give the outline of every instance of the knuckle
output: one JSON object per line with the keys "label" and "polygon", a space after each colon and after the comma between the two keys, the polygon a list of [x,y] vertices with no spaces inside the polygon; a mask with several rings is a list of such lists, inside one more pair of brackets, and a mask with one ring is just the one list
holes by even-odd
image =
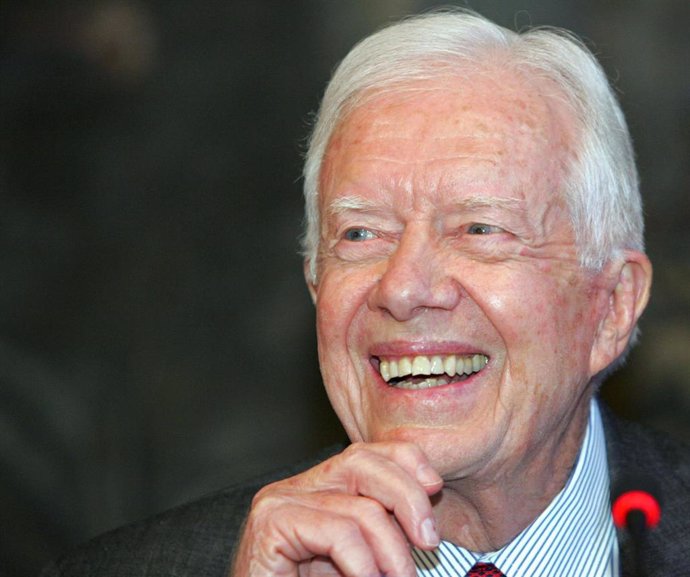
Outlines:
{"label": "knuckle", "polygon": [[404,462],[414,463],[425,459],[424,454],[419,446],[414,443],[408,442],[401,442],[397,443],[391,443],[390,449],[394,459],[399,462]]}
{"label": "knuckle", "polygon": [[379,502],[373,499],[367,498],[357,498],[357,514],[363,517],[375,519],[388,518],[389,511]]}
{"label": "knuckle", "polygon": [[357,443],[353,443],[346,448],[339,456],[342,460],[350,462],[360,460],[368,457],[372,454],[369,447],[366,443],[358,442]]}
{"label": "knuckle", "polygon": [[400,465],[415,465],[420,462],[426,460],[426,456],[418,445],[414,443],[405,441],[394,441],[396,442],[366,443],[354,443],[346,448],[341,454],[344,458],[353,462],[359,462],[366,460],[386,458]]}
{"label": "knuckle", "polygon": [[367,470],[372,460],[371,451],[367,449],[364,443],[356,443],[349,446],[337,455],[322,463],[315,469],[313,478],[314,484],[322,490],[327,489],[341,490],[347,493],[352,493],[357,483],[357,477]]}
{"label": "knuckle", "polygon": [[337,457],[341,465],[351,471],[363,471],[373,467],[379,467],[384,465],[389,461],[395,461],[393,448],[396,443],[368,443],[358,442],[350,445]]}
{"label": "knuckle", "polygon": [[262,487],[255,495],[252,500],[252,509],[261,506],[265,506],[266,503],[271,503],[275,498],[275,493],[279,490],[276,483]]}
{"label": "knuckle", "polygon": [[269,518],[277,513],[276,512],[286,507],[290,500],[288,494],[278,482],[264,487],[258,491],[251,501],[250,515],[256,518]]}
{"label": "knuckle", "polygon": [[342,518],[338,532],[338,540],[335,541],[334,545],[341,546],[351,545],[356,543],[358,544],[364,541],[362,530],[358,522],[353,519]]}

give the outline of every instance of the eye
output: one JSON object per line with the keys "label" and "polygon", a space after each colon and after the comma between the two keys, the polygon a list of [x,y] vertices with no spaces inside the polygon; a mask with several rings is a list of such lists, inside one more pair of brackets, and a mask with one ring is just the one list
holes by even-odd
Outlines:
{"label": "eye", "polygon": [[504,231],[501,228],[496,226],[482,223],[473,223],[467,228],[467,233],[473,235],[486,235],[499,233]]}
{"label": "eye", "polygon": [[376,238],[376,235],[370,230],[366,228],[351,228],[346,230],[344,234],[344,239],[348,241],[355,242],[360,242]]}

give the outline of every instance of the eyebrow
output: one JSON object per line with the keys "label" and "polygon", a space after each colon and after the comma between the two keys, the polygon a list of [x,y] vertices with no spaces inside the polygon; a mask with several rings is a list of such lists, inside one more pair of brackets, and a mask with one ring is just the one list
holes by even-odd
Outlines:
{"label": "eyebrow", "polygon": [[348,211],[371,212],[382,209],[381,205],[357,196],[344,196],[333,201],[327,208],[327,214],[330,216],[337,215]]}
{"label": "eyebrow", "polygon": [[[473,195],[454,202],[448,207],[451,210],[474,210],[484,208],[488,208],[509,209],[514,211],[525,212],[525,203],[524,199],[511,197],[506,198],[480,195]],[[333,201],[327,208],[327,214],[330,216],[337,215],[347,211],[370,212],[376,212],[389,207],[358,196],[344,196]]]}
{"label": "eyebrow", "polygon": [[474,210],[484,208],[488,208],[509,209],[515,211],[524,212],[526,208],[524,199],[513,197],[498,197],[477,195],[467,197],[452,203],[450,208],[456,208],[462,210]]}

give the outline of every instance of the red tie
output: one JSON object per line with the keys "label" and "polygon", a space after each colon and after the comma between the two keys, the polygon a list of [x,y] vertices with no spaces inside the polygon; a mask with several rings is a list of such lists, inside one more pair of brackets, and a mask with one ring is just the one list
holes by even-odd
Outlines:
{"label": "red tie", "polygon": [[468,572],[466,577],[507,577],[491,563],[476,563]]}

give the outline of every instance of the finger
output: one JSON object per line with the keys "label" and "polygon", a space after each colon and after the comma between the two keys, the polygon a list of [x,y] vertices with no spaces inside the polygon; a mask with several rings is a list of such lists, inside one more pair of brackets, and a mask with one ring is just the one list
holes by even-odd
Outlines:
{"label": "finger", "polygon": [[[343,524],[343,520],[348,520],[355,526],[359,536],[363,538],[374,560],[380,575],[416,575],[407,540],[403,532],[394,519],[380,503],[365,497],[355,497],[341,493],[295,494],[275,492],[267,503],[259,503],[257,507],[257,515],[261,515],[264,509],[269,512],[268,523],[274,523],[282,538],[306,547],[317,547],[310,552],[316,556],[324,554],[323,542],[329,541],[336,544],[335,553],[347,531],[356,530],[351,526]],[[316,526],[319,541],[306,540]],[[298,551],[297,555],[305,555],[307,553]],[[280,504],[276,506],[270,500]]]}
{"label": "finger", "polygon": [[347,495],[338,494],[329,496],[317,504],[321,510],[334,511],[339,515],[350,519],[357,523],[374,556],[377,566],[381,571],[381,575],[415,575],[415,569],[408,541],[402,529],[396,520],[381,503],[367,497],[352,497]]}
{"label": "finger", "polygon": [[[419,446],[413,443],[395,442],[389,443],[374,443],[362,444],[365,448],[385,458],[389,458],[397,464],[411,476],[416,479],[429,495],[433,495],[443,487],[443,479],[435,470],[431,465],[428,459]],[[359,445],[353,445],[354,448]]]}
{"label": "finger", "polygon": [[425,487],[419,483],[418,470],[427,468],[428,464],[422,452],[411,445],[392,443],[386,446],[375,444],[354,444],[341,454],[318,467],[314,471],[316,478],[314,482],[321,490],[344,491],[352,495],[363,495],[381,503],[385,508],[393,513],[409,539],[416,546],[427,549],[436,547],[439,541],[428,491],[436,492],[442,486],[442,481],[437,481],[425,471],[428,480],[434,480]]}
{"label": "finger", "polygon": [[[305,561],[310,561],[316,558],[329,559],[344,576],[351,577],[378,577],[389,574],[414,577],[414,566],[402,536],[396,535],[389,521],[387,528],[377,521],[372,522],[371,510],[364,514],[363,519],[357,520],[335,512],[341,507],[332,505],[327,508],[318,510],[292,505],[282,507],[273,518],[273,528],[280,540],[273,558],[286,560],[287,564],[281,562],[271,568],[277,574],[289,565],[296,566]],[[363,507],[351,506],[348,511],[362,511]],[[383,534],[373,539],[376,526]],[[391,550],[397,550],[397,554],[391,554]],[[322,568],[329,565],[321,563]]]}
{"label": "finger", "polygon": [[365,539],[354,522],[329,512],[309,510],[297,505],[283,504],[268,517],[263,512],[258,515],[250,514],[236,557],[232,572],[233,576],[272,577],[296,577],[315,558],[329,558],[344,577],[380,577],[381,573],[376,566],[375,559]]}
{"label": "finger", "polygon": [[333,563],[330,559],[322,557],[317,557],[300,566],[299,577],[342,577],[342,572]]}

